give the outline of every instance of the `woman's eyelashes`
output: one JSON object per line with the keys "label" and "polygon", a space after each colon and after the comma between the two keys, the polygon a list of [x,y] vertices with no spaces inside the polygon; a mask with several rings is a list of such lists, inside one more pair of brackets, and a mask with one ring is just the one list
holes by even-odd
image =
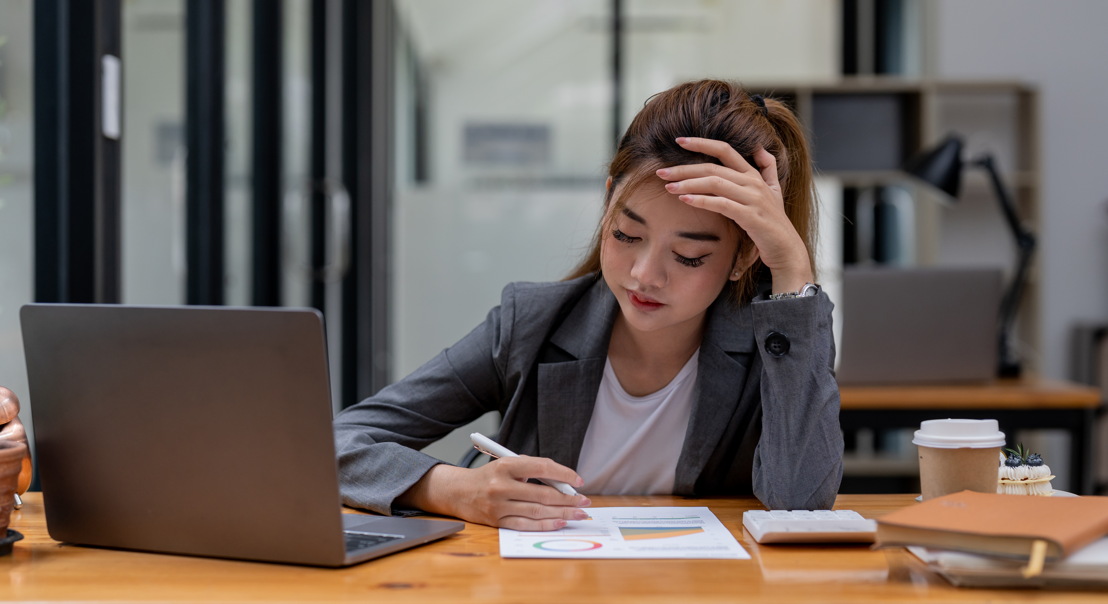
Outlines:
{"label": "woman's eyelashes", "polygon": [[[674,252],[675,260],[682,265],[695,268],[703,265],[706,257],[711,254],[707,254],[693,258],[683,256]],[[618,229],[614,229],[612,235],[615,239],[621,242],[630,244],[641,240],[641,237],[634,237],[630,236]]]}
{"label": "woman's eyelashes", "polygon": [[612,234],[614,238],[621,242],[628,243],[632,243],[641,239],[640,237],[633,237],[629,236],[618,229],[614,229]]}
{"label": "woman's eyelashes", "polygon": [[704,265],[704,260],[709,254],[694,258],[688,258],[675,253],[674,253],[676,260],[681,264],[690,267],[698,267]]}

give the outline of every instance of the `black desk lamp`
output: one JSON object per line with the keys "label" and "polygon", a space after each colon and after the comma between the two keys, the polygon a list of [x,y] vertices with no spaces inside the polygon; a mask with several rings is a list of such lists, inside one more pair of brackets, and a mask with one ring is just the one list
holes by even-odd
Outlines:
{"label": "black desk lamp", "polygon": [[1030,260],[1036,246],[1036,238],[1020,221],[1015,208],[1002,183],[992,155],[987,153],[964,163],[961,158],[963,143],[957,135],[951,135],[936,147],[922,151],[904,163],[903,170],[956,200],[959,195],[962,171],[965,165],[983,168],[989,173],[995,194],[1014,237],[1018,251],[1018,261],[1015,276],[1002,300],[998,322],[999,334],[998,348],[999,356],[998,375],[1002,377],[1018,377],[1022,371],[1018,355],[1013,352],[1010,343],[1011,330],[1026,282]]}

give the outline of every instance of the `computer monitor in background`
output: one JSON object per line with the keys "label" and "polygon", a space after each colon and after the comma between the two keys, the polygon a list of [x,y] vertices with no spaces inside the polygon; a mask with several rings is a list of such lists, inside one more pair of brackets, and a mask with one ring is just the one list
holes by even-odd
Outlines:
{"label": "computer monitor in background", "polygon": [[839,384],[917,383],[987,381],[996,377],[998,350],[997,324],[1001,292],[1001,273],[1000,269],[942,268],[895,269],[891,268],[855,268],[844,271],[843,292],[843,322],[841,362],[837,375]]}

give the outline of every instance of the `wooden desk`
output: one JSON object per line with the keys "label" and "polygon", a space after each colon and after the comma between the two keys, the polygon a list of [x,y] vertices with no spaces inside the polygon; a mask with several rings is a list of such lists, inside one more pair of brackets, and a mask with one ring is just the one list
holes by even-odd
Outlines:
{"label": "wooden desk", "polygon": [[[1052,592],[1009,590],[970,590],[954,588],[904,550],[871,551],[865,546],[812,547],[804,546],[758,546],[741,529],[742,511],[762,508],[754,499],[687,499],[675,497],[595,497],[599,506],[709,506],[753,556],[753,560],[508,560],[499,558],[497,530],[469,524],[464,532],[432,544],[345,569],[325,569],[95,549],[61,544],[48,539],[40,493],[28,494],[23,510],[13,513],[13,528],[26,535],[10,557],[0,558],[0,599],[7,600],[282,601],[441,602],[609,602],[632,603],[669,602],[913,602],[917,601],[1000,602],[1104,602],[1105,592]],[[912,503],[912,495],[843,495],[836,504],[872,518]]]}
{"label": "wooden desk", "polygon": [[[1070,468],[1074,484],[1069,487],[1082,494],[1092,494],[1094,481],[1091,464],[1095,411],[1101,404],[1101,395],[1097,389],[1072,383],[1031,377],[980,384],[867,386],[840,386],[841,404],[840,420],[843,430],[850,431],[865,428],[881,429],[918,428],[920,421],[952,417],[972,419],[997,419],[1008,440],[1008,446],[1015,446],[1016,431],[1035,429],[1064,429],[1071,435],[1071,457]],[[1054,486],[1065,489],[1064,484]]]}

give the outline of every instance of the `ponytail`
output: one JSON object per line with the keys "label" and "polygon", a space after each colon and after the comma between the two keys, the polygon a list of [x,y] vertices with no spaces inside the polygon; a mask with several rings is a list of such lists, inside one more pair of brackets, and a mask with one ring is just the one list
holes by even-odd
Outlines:
{"label": "ponytail", "polygon": [[[817,228],[817,207],[810,153],[803,128],[793,111],[781,102],[774,99],[766,99],[767,118],[781,141],[783,158],[778,158],[778,172],[786,214],[805,243],[814,276],[816,269],[815,254],[818,235]],[[787,175],[781,173],[781,163],[785,164]]]}

